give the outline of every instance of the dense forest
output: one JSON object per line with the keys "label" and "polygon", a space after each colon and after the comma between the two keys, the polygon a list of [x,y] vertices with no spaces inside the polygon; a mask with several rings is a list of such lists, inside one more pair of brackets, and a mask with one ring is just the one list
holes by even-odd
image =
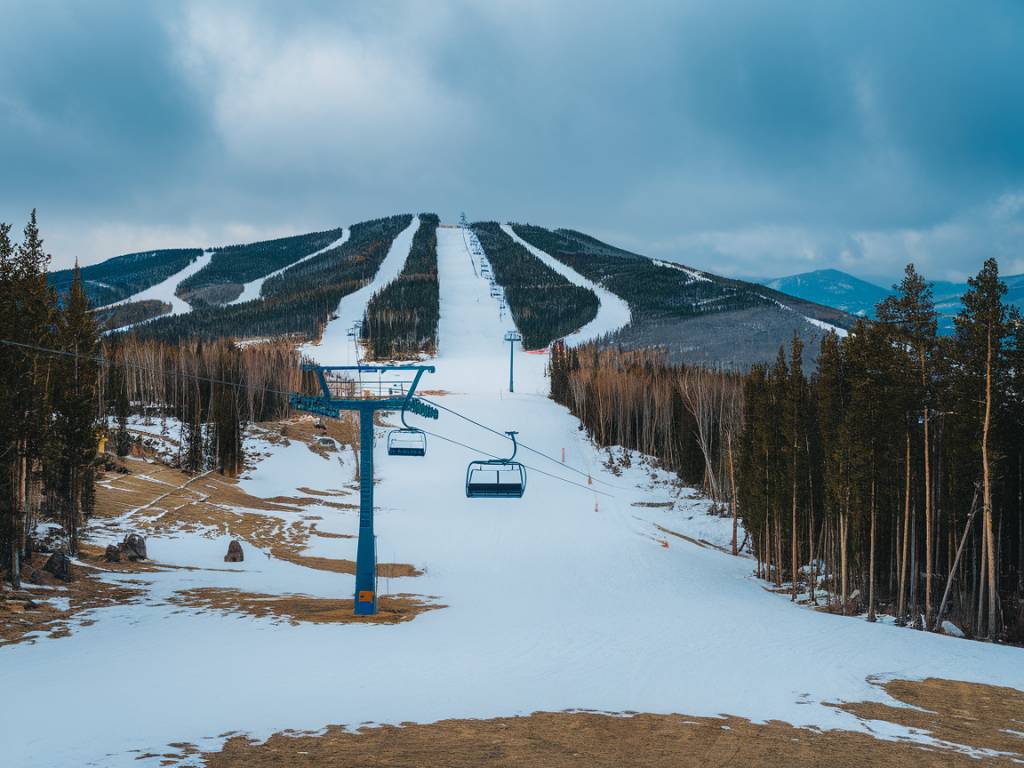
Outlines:
{"label": "dense forest", "polygon": [[930,287],[910,266],[895,296],[878,305],[878,323],[861,322],[845,337],[829,334],[816,361],[805,361],[799,338],[770,365],[755,365],[746,376],[667,365],[653,352],[627,353],[612,349],[553,350],[551,366],[552,397],[568,406],[600,445],[618,444],[654,455],[688,483],[699,483],[714,500],[730,500],[733,514],[743,521],[758,574],[789,594],[837,612],[864,615],[871,621],[884,612],[899,623],[936,631],[948,620],[973,637],[1024,643],[1024,328],[1017,310],[1004,304],[997,264],[991,259],[969,284],[953,337],[938,337]]}
{"label": "dense forest", "polygon": [[368,304],[362,330],[363,340],[372,359],[383,360],[415,357],[420,354],[433,354],[437,347],[437,332],[439,317],[439,291],[437,257],[437,228],[440,220],[436,214],[420,214],[420,225],[415,235],[403,270],[398,277],[375,294]]}
{"label": "dense forest", "polygon": [[112,330],[147,321],[168,313],[172,310],[171,305],[158,299],[148,299],[123,303],[108,307],[103,307],[93,310],[96,321],[101,330]]}
{"label": "dense forest", "polygon": [[181,422],[178,462],[186,471],[215,470],[234,475],[243,467],[242,432],[247,422],[280,418],[288,413],[287,393],[302,385],[298,354],[293,344],[271,343],[240,349],[227,340],[171,343],[119,335],[102,342],[79,270],[75,269],[62,301],[47,280],[48,257],[33,213],[19,245],[11,241],[9,224],[0,225],[0,406],[9,417],[0,421],[0,571],[14,586],[20,585],[22,560],[35,549],[36,524],[43,520],[60,524],[63,550],[71,556],[78,554],[80,529],[92,510],[95,475],[111,458],[97,453],[100,439],[108,433],[114,453],[126,456],[134,439],[128,421],[130,414]]}
{"label": "dense forest", "polygon": [[[183,269],[202,254],[202,250],[197,248],[184,249],[170,249],[128,254],[116,257],[96,265],[82,267],[80,271],[84,292],[91,305],[99,306],[123,299],[158,283]],[[48,274],[48,283],[61,295],[67,294],[75,276],[74,268],[56,271]]]}
{"label": "dense forest", "polygon": [[19,582],[21,557],[32,545],[32,521],[44,507],[66,530],[69,552],[77,551],[79,527],[92,502],[93,464],[96,454],[96,406],[100,375],[95,356],[100,342],[79,271],[75,269],[63,301],[58,303],[56,291],[47,284],[48,261],[34,211],[17,246],[10,240],[10,224],[0,224],[0,339],[5,340],[0,352],[0,459],[0,566],[16,586]]}
{"label": "dense forest", "polygon": [[396,236],[411,223],[412,215],[400,215],[361,223],[351,226],[349,239],[343,244],[291,267],[263,283],[262,298],[233,305],[198,307],[190,313],[157,319],[131,330],[132,335],[169,340],[200,338],[211,340],[224,337],[269,337],[293,335],[306,339],[318,338],[341,299],[371,281]]}
{"label": "dense forest", "polygon": [[599,304],[597,297],[591,290],[573,284],[539,260],[524,247],[506,234],[497,222],[483,222],[472,225],[492,267],[496,281],[502,286],[516,326],[523,336],[523,346],[528,349],[546,348],[552,341],[572,333],[587,324],[596,316]]}
{"label": "dense forest", "polygon": [[770,300],[761,295],[765,290],[747,290],[743,284],[718,278],[713,280],[696,276],[694,271],[661,265],[644,257],[610,246],[582,233],[564,229],[552,231],[532,225],[514,224],[513,229],[524,240],[561,261],[589,279],[604,286],[627,302],[635,319],[647,319],[689,316],[769,304]]}
{"label": "dense forest", "polygon": [[270,274],[328,246],[342,236],[343,228],[239,245],[217,248],[213,253],[210,261],[204,268],[182,281],[177,288],[176,294],[196,306],[206,303],[221,304],[236,299],[241,292],[243,284]]}
{"label": "dense forest", "polygon": [[711,371],[702,367],[670,366],[663,351],[654,349],[628,351],[592,344],[570,349],[558,342],[552,347],[549,365],[552,398],[567,407],[580,420],[591,439],[601,446],[617,445],[657,457],[664,468],[677,473],[685,483],[704,489],[714,500],[723,502],[731,496],[728,480],[731,468],[727,446],[732,443],[742,410],[743,379],[739,374]]}

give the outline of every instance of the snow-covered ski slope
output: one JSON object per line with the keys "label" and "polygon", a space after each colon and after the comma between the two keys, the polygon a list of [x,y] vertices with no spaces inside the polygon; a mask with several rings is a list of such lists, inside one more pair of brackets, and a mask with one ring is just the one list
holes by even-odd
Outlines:
{"label": "snow-covered ski slope", "polygon": [[191,311],[191,305],[176,296],[175,291],[178,285],[184,280],[202,269],[209,264],[213,254],[213,250],[206,250],[195,260],[179,271],[159,283],[121,300],[112,303],[104,307],[113,307],[133,302],[156,299],[171,305],[171,312],[163,316],[184,314]]}
{"label": "snow-covered ski slope", "polygon": [[335,313],[337,318],[328,322],[320,342],[303,346],[303,353],[322,362],[328,360],[337,365],[355,365],[358,361],[358,353],[353,338],[348,335],[354,324],[363,320],[368,303],[374,294],[398,277],[403,269],[411,247],[413,238],[420,224],[419,216],[413,218],[409,226],[395,237],[373,280],[362,288],[342,298]]}
{"label": "snow-covered ski slope", "polygon": [[597,295],[599,302],[598,314],[585,326],[563,340],[568,344],[573,346],[602,337],[628,324],[631,318],[631,313],[628,304],[618,296],[600,285],[587,279],[571,268],[552,256],[528,243],[517,235],[511,225],[505,224],[500,227],[516,242],[523,246],[544,263],[565,277],[572,283],[589,289]]}
{"label": "snow-covered ski slope", "polygon": [[242,293],[228,304],[236,304],[256,299],[260,297],[263,285],[266,281],[283,273],[289,269],[332,249],[341,246],[348,240],[350,233],[349,228],[344,228],[342,235],[339,239],[316,251],[307,255],[288,265],[243,285]]}
{"label": "snow-covered ski slope", "polygon": [[[354,577],[303,568],[247,548],[245,562],[223,570],[228,535],[206,539],[188,532],[150,537],[151,557],[200,569],[118,576],[154,582],[143,605],[99,609],[67,638],[0,648],[0,679],[19,699],[0,719],[5,764],[22,767],[62,765],[154,766],[160,758],[137,761],[138,751],[160,754],[170,742],[191,742],[209,750],[230,730],[262,737],[286,728],[317,729],[329,724],[394,723],[578,709],[737,716],[825,727],[867,728],[884,737],[927,738],[888,724],[865,723],[826,702],[887,699],[868,677],[942,677],[1024,688],[1024,654],[1018,649],[965,641],[798,609],[751,578],[752,562],[670,536],[655,525],[696,538],[725,541],[730,522],[705,515],[707,503],[671,488],[662,475],[635,461],[614,475],[565,409],[548,399],[543,357],[516,351],[516,394],[507,393],[508,345],[487,282],[476,276],[459,229],[437,230],[442,317],[436,374],[424,377],[423,388],[448,392],[431,399],[498,429],[519,429],[522,441],[592,474],[594,485],[555,463],[523,451],[527,465],[583,484],[582,488],[532,471],[524,499],[467,500],[462,485],[471,450],[431,437],[426,458],[387,457],[383,438],[375,446],[378,553],[381,561],[412,563],[426,571],[422,577],[381,580],[382,590],[430,595],[446,607],[397,625],[287,625],[166,605],[173,590],[219,585],[272,594],[352,595]],[[244,485],[259,496],[308,495],[301,487],[342,489],[352,480],[352,461],[341,467],[296,443],[270,447]],[[507,442],[443,411],[439,421],[415,420],[431,431],[495,454],[506,451]],[[356,511],[314,505],[304,508],[324,531],[355,534]],[[355,539],[327,539],[316,545],[316,556],[355,559]],[[332,345],[311,349],[323,363],[340,363]],[[67,719],[48,719],[56,690]],[[290,513],[247,511],[287,518]]]}

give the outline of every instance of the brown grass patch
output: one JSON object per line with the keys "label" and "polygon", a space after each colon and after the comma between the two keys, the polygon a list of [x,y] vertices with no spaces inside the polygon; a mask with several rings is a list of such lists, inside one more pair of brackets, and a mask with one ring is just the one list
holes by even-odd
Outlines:
{"label": "brown grass patch", "polygon": [[[1014,764],[1010,756],[974,759],[959,751],[904,741],[880,741],[865,733],[797,728],[778,721],[758,725],[736,717],[715,718],[641,714],[625,717],[575,711],[483,720],[448,720],[435,723],[362,728],[354,732],[333,725],[321,734],[279,733],[260,745],[239,735],[228,740],[220,752],[203,754],[208,768],[296,768],[389,767],[444,768],[515,767],[544,768],[643,766],[647,768],[681,768],[719,766],[734,768],[773,766],[809,768],[827,765],[831,768],[922,768],[926,766],[981,766]],[[1005,726],[1013,730],[1023,711],[1019,691],[935,680],[918,683],[902,681],[885,686],[889,692],[925,703],[952,696],[950,711],[933,715],[867,704],[843,706],[848,709],[870,708],[863,716],[885,715],[885,719],[902,722],[911,715],[918,726],[963,745],[1001,749],[1019,754],[1024,750],[1024,739],[998,731]],[[948,730],[945,719],[959,717],[956,730]]]}
{"label": "brown grass patch", "polygon": [[[351,560],[319,557],[304,555],[286,548],[277,548],[272,550],[273,556],[292,563],[317,570],[354,575],[356,571],[356,563]],[[409,564],[399,563],[377,563],[377,577],[392,578],[422,576],[422,571]]]}
{"label": "brown grass patch", "polygon": [[[29,634],[41,632],[52,638],[70,636],[72,620],[85,611],[112,605],[136,602],[146,593],[138,587],[108,583],[96,578],[96,573],[77,565],[73,571],[74,580],[70,582],[62,582],[41,570],[49,555],[36,552],[28,562],[23,563],[22,574],[23,584],[32,579],[55,589],[24,589],[17,591],[5,590],[0,593],[0,646],[24,642],[35,642]],[[50,597],[68,598],[69,608],[64,610],[44,601]],[[89,618],[78,622],[82,627],[94,623]]]}
{"label": "brown grass patch", "polygon": [[933,736],[943,741],[1013,753],[1024,753],[1024,692],[1009,688],[931,678],[921,681],[894,680],[882,685],[891,697],[920,709],[899,708],[877,703],[842,704],[841,708],[861,718],[882,720],[929,731]]}
{"label": "brown grass patch", "polygon": [[446,607],[426,602],[421,596],[409,594],[378,595],[378,612],[373,616],[354,616],[354,599],[319,598],[302,595],[271,595],[243,592],[233,589],[197,588],[177,592],[169,601],[182,606],[262,618],[270,618],[293,625],[304,623],[359,623],[392,624],[408,621],[426,611]]}

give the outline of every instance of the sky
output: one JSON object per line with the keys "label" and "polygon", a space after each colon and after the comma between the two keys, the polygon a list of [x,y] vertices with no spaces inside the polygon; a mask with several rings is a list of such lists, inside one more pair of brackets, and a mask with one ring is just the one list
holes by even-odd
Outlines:
{"label": "sky", "polygon": [[0,219],[20,229],[34,206],[55,268],[152,248],[219,245],[328,228],[399,212],[437,211],[443,221],[492,219],[580,229],[622,247],[729,275],[772,277],[831,266],[886,284],[911,260],[932,279],[959,280],[995,255],[1005,275],[1024,272],[1024,2],[736,2],[732,0],[611,3],[530,0],[337,2],[67,2],[0,0]]}

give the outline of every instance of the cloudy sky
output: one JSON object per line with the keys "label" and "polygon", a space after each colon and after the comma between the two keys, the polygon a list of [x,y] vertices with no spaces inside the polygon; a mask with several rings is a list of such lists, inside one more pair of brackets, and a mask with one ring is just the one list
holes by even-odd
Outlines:
{"label": "cloudy sky", "polygon": [[451,222],[458,214],[578,228],[640,252],[734,275],[771,276],[832,266],[878,281],[890,281],[910,259],[933,278],[959,279],[995,254],[1006,274],[1024,272],[1024,2],[731,2],[727,0],[613,3],[512,0],[388,2],[57,2],[0,0],[0,220],[20,225],[35,206],[56,267],[154,247],[221,244],[331,227],[394,212],[432,210]]}

